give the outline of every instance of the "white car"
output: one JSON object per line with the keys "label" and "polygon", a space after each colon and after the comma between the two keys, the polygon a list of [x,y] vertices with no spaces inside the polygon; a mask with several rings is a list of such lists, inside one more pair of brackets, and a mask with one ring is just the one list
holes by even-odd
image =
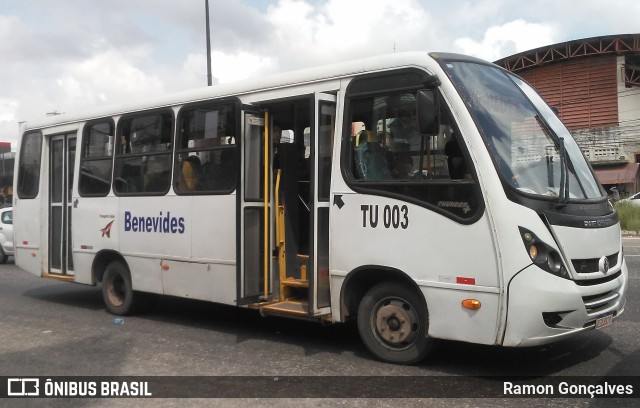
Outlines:
{"label": "white car", "polygon": [[629,197],[624,199],[619,200],[618,203],[627,203],[636,206],[640,206],[640,192],[637,192]]}
{"label": "white car", "polygon": [[14,256],[13,235],[13,226],[12,207],[8,207],[0,209],[0,264],[6,263],[9,256]]}

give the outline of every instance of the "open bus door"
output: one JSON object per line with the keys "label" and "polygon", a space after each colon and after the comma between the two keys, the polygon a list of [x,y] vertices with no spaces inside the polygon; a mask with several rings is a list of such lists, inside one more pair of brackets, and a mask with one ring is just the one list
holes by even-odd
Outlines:
{"label": "open bus door", "polygon": [[[329,275],[329,197],[332,161],[332,150],[335,125],[336,99],[334,95],[316,93],[294,103],[296,108],[303,106],[306,114],[298,113],[310,120],[306,124],[294,123],[295,134],[288,144],[282,143],[279,148],[279,166],[273,167],[274,154],[270,155],[272,125],[268,114],[244,113],[243,176],[244,184],[241,213],[242,278],[239,289],[245,304],[254,301],[264,314],[277,314],[310,317],[328,314],[330,310]],[[300,154],[304,138],[304,156]],[[309,171],[301,172],[300,167],[305,167]]]}
{"label": "open bus door", "polygon": [[310,220],[311,226],[311,236],[312,248],[311,253],[313,274],[310,283],[311,309],[308,313],[316,315],[330,313],[329,264],[329,228],[330,194],[332,159],[335,132],[336,102],[336,96],[325,94],[317,93],[313,96],[314,102],[314,113],[313,130],[311,134],[311,154],[313,164],[311,180],[313,187],[313,215]]}
{"label": "open bus door", "polygon": [[242,112],[242,140],[240,144],[241,154],[240,166],[241,182],[237,191],[239,206],[238,210],[239,218],[237,240],[238,256],[237,303],[240,305],[251,304],[266,300],[269,293],[269,279],[264,278],[269,275],[269,266],[265,259],[266,252],[264,246],[269,244],[269,239],[264,235],[269,233],[269,223],[265,221],[265,214],[270,215],[268,174],[265,170],[268,159],[268,136],[265,131],[265,113],[246,105]]}

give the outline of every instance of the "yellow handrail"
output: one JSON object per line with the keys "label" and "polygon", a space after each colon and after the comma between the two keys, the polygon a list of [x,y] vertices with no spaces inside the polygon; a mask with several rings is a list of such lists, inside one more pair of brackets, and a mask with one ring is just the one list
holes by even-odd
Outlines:
{"label": "yellow handrail", "polygon": [[280,299],[283,300],[285,295],[283,283],[286,278],[285,238],[284,217],[284,207],[281,205],[279,200],[280,192],[281,170],[279,168],[276,173],[276,181],[274,195],[274,203],[276,211],[276,219],[275,224],[276,240],[278,252],[278,264],[280,287]]}

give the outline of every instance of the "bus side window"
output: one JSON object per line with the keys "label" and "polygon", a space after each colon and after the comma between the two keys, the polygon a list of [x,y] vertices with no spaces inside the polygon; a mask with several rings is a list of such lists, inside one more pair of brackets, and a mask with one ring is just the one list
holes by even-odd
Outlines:
{"label": "bus side window", "polygon": [[119,125],[117,137],[120,143],[115,162],[114,181],[114,190],[117,194],[130,195],[163,195],[170,189],[172,153],[171,137],[173,133],[173,114],[170,110],[152,113],[142,113],[122,119]]}
{"label": "bus side window", "polygon": [[189,105],[181,111],[178,118],[176,141],[175,170],[173,188],[177,194],[228,194],[235,189],[237,171],[236,166],[236,109],[235,102],[223,104],[212,102]]}
{"label": "bus side window", "polygon": [[81,151],[79,184],[78,185],[80,196],[105,196],[109,193],[111,185],[112,167],[112,158],[114,146],[115,135],[113,119],[104,119],[94,123],[88,123],[85,127]]}
{"label": "bus side window", "polygon": [[23,199],[36,198],[39,192],[40,173],[42,149],[42,133],[38,132],[32,132],[24,135],[20,150],[20,159],[18,171],[17,188],[17,193],[19,198]]}

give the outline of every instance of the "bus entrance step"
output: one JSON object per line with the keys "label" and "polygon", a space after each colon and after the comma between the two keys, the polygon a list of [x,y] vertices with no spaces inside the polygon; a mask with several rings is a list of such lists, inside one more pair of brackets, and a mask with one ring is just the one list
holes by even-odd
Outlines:
{"label": "bus entrance step", "polygon": [[272,304],[266,305],[261,307],[260,310],[263,315],[272,314],[290,315],[307,316],[308,314],[308,302],[304,301],[288,300],[289,301],[277,302]]}
{"label": "bus entrance step", "polygon": [[309,284],[308,280],[304,279],[288,278],[282,280],[282,282],[281,282],[283,286],[293,287],[308,288]]}

